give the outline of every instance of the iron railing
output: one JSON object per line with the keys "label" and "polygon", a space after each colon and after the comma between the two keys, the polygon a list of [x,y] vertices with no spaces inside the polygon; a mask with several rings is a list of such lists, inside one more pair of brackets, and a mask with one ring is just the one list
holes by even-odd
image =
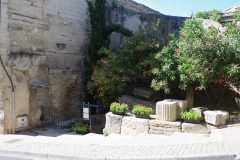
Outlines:
{"label": "iron railing", "polygon": [[41,107],[41,115],[40,119],[41,123],[45,126],[53,126],[55,131],[56,128],[70,128],[76,123],[80,122],[82,123],[83,121],[89,124],[90,126],[90,132],[93,133],[101,134],[103,133],[103,129],[105,126],[105,116],[103,115],[90,115],[90,119],[83,119],[83,113],[82,108],[78,107],[74,108],[75,109],[62,110],[53,108],[45,107]]}

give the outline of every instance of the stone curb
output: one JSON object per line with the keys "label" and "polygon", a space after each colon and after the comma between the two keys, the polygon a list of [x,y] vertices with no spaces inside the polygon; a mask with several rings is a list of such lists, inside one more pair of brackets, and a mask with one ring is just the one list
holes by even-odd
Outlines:
{"label": "stone curb", "polygon": [[25,158],[31,160],[29,159],[44,160],[48,159],[51,160],[240,160],[240,152],[238,153],[215,154],[207,154],[201,155],[203,154],[189,155],[170,156],[154,157],[140,157],[134,156],[130,157],[99,157],[76,155],[57,154],[53,153],[52,153],[30,152],[26,151],[8,150],[0,149],[0,155],[5,156],[20,158]]}

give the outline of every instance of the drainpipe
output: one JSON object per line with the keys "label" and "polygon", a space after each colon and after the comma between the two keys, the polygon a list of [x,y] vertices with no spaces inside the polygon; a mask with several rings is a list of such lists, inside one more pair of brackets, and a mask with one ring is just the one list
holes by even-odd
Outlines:
{"label": "drainpipe", "polygon": [[12,133],[15,133],[15,92],[12,80],[5,67],[3,63],[1,55],[0,56],[0,60],[3,67],[11,83],[12,89]]}

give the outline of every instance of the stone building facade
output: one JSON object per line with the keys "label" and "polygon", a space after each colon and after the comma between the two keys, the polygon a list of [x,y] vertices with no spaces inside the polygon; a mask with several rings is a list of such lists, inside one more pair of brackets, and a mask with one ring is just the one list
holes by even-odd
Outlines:
{"label": "stone building facade", "polygon": [[40,107],[42,106],[62,109],[75,106],[76,102],[80,101],[82,90],[81,85],[83,58],[87,52],[87,48],[90,30],[89,23],[89,15],[86,0],[1,0],[0,37],[0,44],[1,48],[0,53],[3,62],[0,66],[0,120],[1,122],[0,133],[12,133],[14,129],[19,127],[17,123],[17,117],[28,116],[28,126],[34,126],[40,123],[39,118],[41,114]]}

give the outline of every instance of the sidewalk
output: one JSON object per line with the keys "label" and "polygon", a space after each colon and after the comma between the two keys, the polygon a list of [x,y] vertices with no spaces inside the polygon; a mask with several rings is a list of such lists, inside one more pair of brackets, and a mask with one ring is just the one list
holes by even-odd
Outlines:
{"label": "sidewalk", "polygon": [[74,160],[112,160],[123,159],[128,160],[132,159],[139,160],[167,160],[174,159],[185,160],[187,159],[202,160],[214,159],[219,160],[240,160],[240,125],[228,128],[212,130],[211,135],[180,133],[175,133],[171,136],[158,135],[144,134],[133,137],[131,136],[113,134],[106,137],[96,134],[79,135],[72,132],[68,132],[65,130],[59,130],[53,131],[53,129],[49,129],[46,131],[34,131],[33,133],[27,132],[11,135],[0,135],[0,156],[5,156],[41,160],[39,159]]}

